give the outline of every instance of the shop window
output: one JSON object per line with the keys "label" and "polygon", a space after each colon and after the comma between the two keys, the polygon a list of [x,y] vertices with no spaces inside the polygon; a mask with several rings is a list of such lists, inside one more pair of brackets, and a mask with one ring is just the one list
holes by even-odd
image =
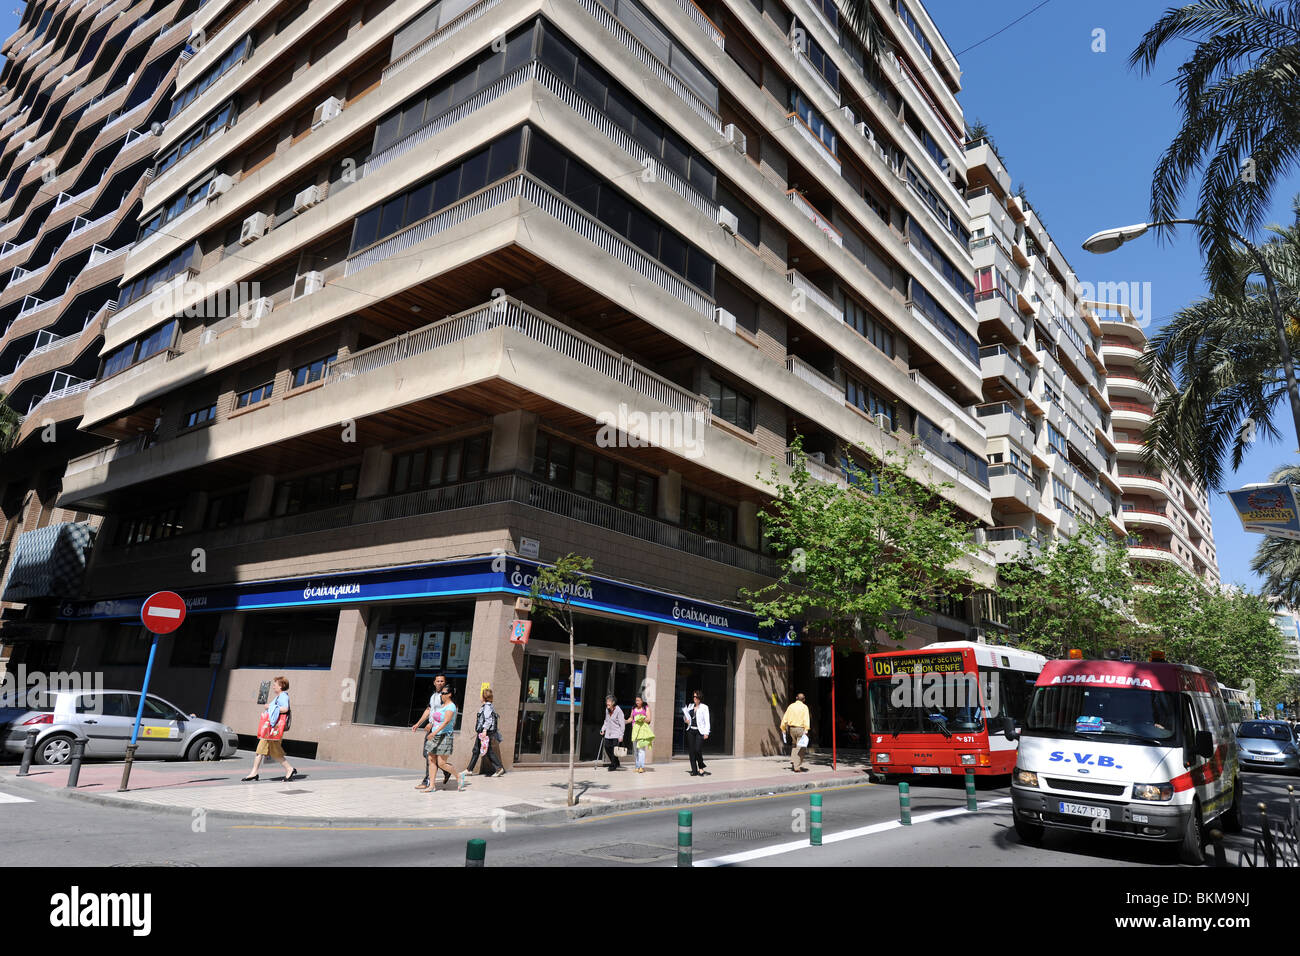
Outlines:
{"label": "shop window", "polygon": [[238,667],[291,668],[327,668],[331,665],[338,622],[338,609],[325,611],[276,612],[272,613],[253,612],[245,615]]}
{"label": "shop window", "polygon": [[[457,708],[457,728],[463,727],[474,608],[472,603],[386,607],[368,640],[361,668],[361,680],[355,715],[355,723],[402,727],[414,725],[429,704],[435,676],[442,673],[453,689],[453,700]],[[468,696],[472,706],[477,709],[478,693],[477,688]]]}
{"label": "shop window", "polygon": [[219,641],[224,644],[224,637],[221,633],[221,615],[210,613],[187,616],[183,630],[184,640],[172,640],[173,648],[170,663],[171,667],[212,668],[220,664],[214,665],[212,655],[217,652]]}
{"label": "shop window", "polygon": [[107,626],[109,630],[104,644],[101,665],[146,665],[152,641],[151,635],[138,624],[121,623]]}

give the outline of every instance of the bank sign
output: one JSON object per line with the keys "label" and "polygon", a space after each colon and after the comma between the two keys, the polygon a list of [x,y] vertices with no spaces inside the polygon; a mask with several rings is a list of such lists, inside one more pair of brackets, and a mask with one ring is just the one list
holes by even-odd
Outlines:
{"label": "bank sign", "polygon": [[[429,564],[309,578],[283,579],[207,589],[179,590],[190,614],[292,607],[312,607],[500,593],[527,595],[540,564],[509,556]],[[796,628],[760,629],[756,616],[744,611],[592,576],[589,585],[575,590],[568,596],[572,606],[731,637],[784,645],[797,643]],[[59,620],[80,621],[138,618],[146,595],[91,602],[65,602],[60,609]]]}
{"label": "bank sign", "polygon": [[1239,490],[1228,492],[1228,496],[1240,519],[1245,531],[1300,541],[1300,507],[1297,503],[1295,486],[1282,483],[1253,485]]}

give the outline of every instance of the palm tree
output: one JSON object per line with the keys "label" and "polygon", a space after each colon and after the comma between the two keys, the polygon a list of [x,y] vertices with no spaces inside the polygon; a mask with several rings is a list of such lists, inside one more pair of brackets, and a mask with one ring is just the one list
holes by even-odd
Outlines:
{"label": "palm tree", "polygon": [[[1138,367],[1162,396],[1146,435],[1148,465],[1169,465],[1212,490],[1222,488],[1225,459],[1230,459],[1232,471],[1239,467],[1249,446],[1260,437],[1282,438],[1272,418],[1280,403],[1284,415],[1289,406],[1277,332],[1264,286],[1246,279],[1258,266],[1247,251],[1237,248],[1228,250],[1233,279],[1219,292],[1181,309],[1151,340]],[[1286,330],[1293,352],[1300,343],[1300,202],[1297,196],[1293,225],[1269,227],[1273,237],[1258,247],[1276,276],[1282,313],[1289,317]]]}
{"label": "palm tree", "polygon": [[[1300,606],[1300,541],[1271,536],[1263,538],[1251,563],[1251,570],[1264,576],[1263,594],[1280,598],[1287,604],[1294,607]],[[1300,484],[1300,466],[1285,466],[1274,471],[1270,477],[1271,481],[1292,484]]]}
{"label": "palm tree", "polygon": [[1190,41],[1196,45],[1177,71],[1178,100],[1183,125],[1158,162],[1152,181],[1150,213],[1153,222],[1177,218],[1180,199],[1194,177],[1202,172],[1197,217],[1209,224],[1198,228],[1212,286],[1233,281],[1237,261],[1225,228],[1249,235],[1264,224],[1272,187],[1289,173],[1300,158],[1300,0],[1285,0],[1268,8],[1253,0],[1201,0],[1168,10],[1145,35],[1130,57],[1130,65],[1149,75],[1161,52],[1178,41]]}

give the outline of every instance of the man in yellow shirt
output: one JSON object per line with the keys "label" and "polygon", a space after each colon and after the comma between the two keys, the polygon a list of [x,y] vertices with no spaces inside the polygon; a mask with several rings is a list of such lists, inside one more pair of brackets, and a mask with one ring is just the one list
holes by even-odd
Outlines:
{"label": "man in yellow shirt", "polygon": [[807,768],[802,768],[802,749],[800,745],[800,740],[807,732],[810,726],[810,714],[805,702],[805,697],[804,693],[798,693],[794,702],[790,703],[782,719],[781,726],[782,733],[789,735],[791,746],[792,770],[799,773]]}

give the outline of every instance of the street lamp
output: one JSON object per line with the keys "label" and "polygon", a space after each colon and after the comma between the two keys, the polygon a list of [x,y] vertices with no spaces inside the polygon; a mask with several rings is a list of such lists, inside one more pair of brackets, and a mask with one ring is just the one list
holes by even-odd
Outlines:
{"label": "street lamp", "polygon": [[1215,226],[1198,219],[1171,219],[1150,223],[1141,223],[1099,231],[1086,239],[1082,245],[1083,250],[1098,254],[1110,253],[1127,242],[1140,237],[1154,226],[1186,224],[1218,230],[1232,238],[1248,250],[1259,266],[1259,271],[1264,277],[1278,339],[1298,444],[1300,447],[1300,392],[1297,388],[1295,371],[1273,273],[1258,247],[1236,232],[1221,226]]}

